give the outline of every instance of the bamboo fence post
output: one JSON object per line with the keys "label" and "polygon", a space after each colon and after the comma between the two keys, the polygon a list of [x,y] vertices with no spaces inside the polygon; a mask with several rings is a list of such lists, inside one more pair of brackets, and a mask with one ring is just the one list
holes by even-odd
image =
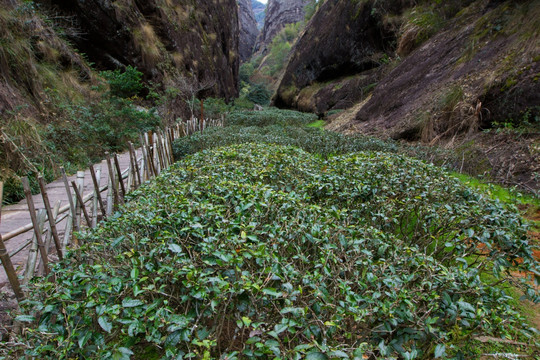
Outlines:
{"label": "bamboo fence post", "polygon": [[154,134],[150,131],[148,136],[149,140],[151,157],[151,161],[153,168],[154,176],[155,176],[159,175],[161,168],[160,170],[159,157],[159,152],[157,148],[157,144],[156,143]]}
{"label": "bamboo fence post", "polygon": [[[68,198],[69,203],[70,207],[70,214],[68,217],[67,221],[63,247],[62,248],[64,251],[69,243],[70,237],[72,230],[73,225],[76,225],[76,222],[74,222],[75,216],[75,203],[74,196],[71,192],[65,169],[62,166],[60,169],[62,173],[63,180]],[[78,231],[78,228],[73,229]]]}
{"label": "bamboo fence post", "polygon": [[166,165],[164,162],[164,157],[162,145],[161,141],[161,137],[159,133],[157,133],[155,137],[155,141],[157,152],[157,161],[159,165],[159,172],[161,172]]}
{"label": "bamboo fence post", "polygon": [[[35,217],[37,222],[38,230],[36,233],[35,230],[32,238],[31,247],[29,251],[28,258],[26,265],[23,281],[24,284],[26,284],[31,280],[34,275],[36,269],[36,265],[38,258],[38,254],[41,248],[39,245],[37,232],[41,238],[41,235],[43,230],[43,226],[46,220],[46,213],[44,209],[40,209]],[[43,256],[41,256],[42,262],[43,264]],[[44,257],[49,261],[48,260],[47,256]],[[45,266],[44,269],[45,272]]]}
{"label": "bamboo fence post", "polygon": [[162,137],[161,141],[162,145],[164,160],[165,168],[168,168],[170,165],[170,157],[168,145],[168,138],[166,130],[163,132],[162,133]]}
{"label": "bamboo fence post", "polygon": [[126,190],[127,192],[131,192],[133,189],[133,185],[134,187],[133,181],[135,176],[133,172],[133,167],[131,163],[131,159],[130,158],[130,163],[128,168],[127,171],[127,179]]}
{"label": "bamboo fence post", "polygon": [[144,153],[144,149],[141,148],[142,155],[140,167],[141,179],[141,184],[142,186],[142,182],[146,181],[147,177],[145,176],[147,171],[146,164],[145,156]]}
{"label": "bamboo fence post", "polygon": [[159,165],[157,162],[156,155],[157,157],[157,151],[154,139],[154,135],[152,131],[151,131],[147,134],[148,136],[149,152],[151,156],[150,157],[153,174],[154,177],[158,175],[159,175]]}
{"label": "bamboo fence post", "polygon": [[109,175],[109,177],[111,181],[111,186],[112,192],[114,199],[113,205],[113,209],[116,208],[119,204],[119,196],[118,191],[116,187],[116,183],[115,176],[109,152],[105,152],[108,167]]}
{"label": "bamboo fence post", "polygon": [[[46,230],[45,240],[44,241],[47,252],[49,255],[49,250],[51,246],[51,241],[53,237],[52,230],[51,226],[49,224],[49,226]],[[56,225],[56,221],[60,207],[61,203],[61,201],[57,201],[57,202],[52,210],[52,215],[55,226]],[[38,268],[38,274],[43,274],[44,269],[43,264],[44,263],[40,262]],[[49,217],[47,214],[47,218]],[[60,256],[59,259],[61,259]]]}
{"label": "bamboo fence post", "polygon": [[161,132],[157,132],[155,138],[158,155],[160,166],[160,173],[165,168],[166,168],[163,145],[162,140],[162,136]]}
{"label": "bamboo fence post", "polygon": [[23,177],[22,182],[27,201],[30,214],[34,228],[34,233],[36,234],[36,238],[45,270],[45,275],[49,275],[48,262],[47,255],[45,250],[43,241],[42,240],[41,233],[38,221],[37,222],[36,212],[32,196],[29,183],[27,177]]}
{"label": "bamboo fence post", "polygon": [[92,200],[92,207],[93,211],[92,220],[92,228],[96,228],[98,221],[98,211],[99,213],[98,207],[99,205],[99,209],[103,212],[103,216],[105,216],[105,209],[102,207],[103,205],[100,201],[102,202],[101,197],[100,189],[101,171],[101,163],[97,168],[96,173],[97,187],[94,188],[94,190]]}
{"label": "bamboo fence post", "polygon": [[[77,226],[79,230],[81,229],[82,217],[82,208],[84,204],[82,200],[79,200],[75,192],[76,214],[76,220]],[[77,171],[76,182],[77,188],[80,193],[83,193],[84,189],[84,180],[85,172],[83,171]],[[90,225],[90,222],[86,224]],[[75,237],[74,240],[78,240]],[[82,199],[82,195],[80,198]],[[75,244],[78,245],[78,243]]]}
{"label": "bamboo fence post", "polygon": [[148,133],[144,133],[144,147],[147,154],[147,164],[149,171],[149,179],[155,176],[156,175],[156,171],[153,160],[153,150],[149,142],[149,140]]}
{"label": "bamboo fence post", "polygon": [[55,217],[51,208],[50,203],[45,184],[44,178],[41,176],[39,176],[38,179],[42,197],[47,215],[49,223],[50,229],[55,245],[59,259],[62,260],[63,258],[63,254],[60,241],[57,230],[55,219]]}
{"label": "bamboo fence post", "polygon": [[81,208],[88,226],[91,226],[91,219],[89,216],[84,203],[83,198],[76,183],[73,180],[71,183],[75,193],[78,201],[80,204],[80,208]]}
{"label": "bamboo fence post", "polygon": [[[6,273],[11,286],[19,303],[24,299],[25,295],[21,288],[19,280],[10,257],[6,248],[4,242],[2,238],[2,234],[0,232],[0,259]],[[0,224],[1,222],[1,207],[3,200],[3,182],[0,182]]]}
{"label": "bamboo fence post", "polygon": [[[100,189],[101,173],[101,165],[98,165],[97,172],[92,163],[89,166],[90,172],[94,187],[94,208],[95,208],[94,212],[96,216],[96,222],[97,220],[97,205],[98,203],[104,219],[107,217],[107,212],[101,197]],[[93,226],[96,226],[96,224],[93,223]]]}
{"label": "bamboo fence post", "polygon": [[174,162],[174,157],[173,144],[175,140],[174,130],[172,129],[170,129],[169,147],[170,156],[171,164],[175,163]]}
{"label": "bamboo fence post", "polygon": [[141,171],[142,181],[145,181],[149,179],[148,160],[148,159],[145,147],[144,139],[142,134],[139,134],[139,140],[142,153],[142,162],[141,167],[142,167]]}
{"label": "bamboo fence post", "polygon": [[132,191],[137,188],[137,176],[135,172],[135,163],[133,155],[131,151],[130,144],[132,143],[128,143],[129,164],[129,169],[128,184],[127,189],[128,187],[128,191]]}
{"label": "bamboo fence post", "polygon": [[117,176],[120,186],[121,193],[122,197],[122,202],[125,197],[126,193],[126,188],[123,181],[122,171],[121,170],[119,161],[118,156],[117,154],[114,154],[114,162],[117,173],[118,176]]}
{"label": "bamboo fence post", "polygon": [[163,131],[163,135],[162,142],[164,151],[165,161],[167,168],[171,165],[171,163],[170,158],[171,160],[169,145],[169,140],[168,129],[165,129],[164,133]]}
{"label": "bamboo fence post", "polygon": [[130,153],[133,158],[134,165],[135,171],[137,178],[136,187],[140,187],[140,186],[142,183],[141,179],[141,175],[139,169],[137,158],[137,155],[133,145],[130,141],[129,143],[129,147]]}
{"label": "bamboo fence post", "polygon": [[113,194],[112,189],[112,181],[110,177],[108,177],[108,181],[107,190],[108,188],[107,195],[107,204],[106,215],[107,217],[111,215],[113,210],[114,204]]}

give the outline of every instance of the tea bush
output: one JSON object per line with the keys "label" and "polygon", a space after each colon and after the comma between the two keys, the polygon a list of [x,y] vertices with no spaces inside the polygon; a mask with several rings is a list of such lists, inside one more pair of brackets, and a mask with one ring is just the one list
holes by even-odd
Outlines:
{"label": "tea bush", "polygon": [[[396,154],[369,152],[341,155],[325,160],[295,147],[263,144],[244,144],[199,152],[181,161],[135,192],[124,208],[101,227],[80,236],[83,246],[55,267],[56,283],[41,282],[25,305],[27,313],[17,319],[35,323],[19,341],[28,343],[27,355],[42,358],[80,358],[125,359],[131,358],[200,359],[280,358],[285,359],[360,359],[372,356],[390,359],[441,358],[466,358],[459,344],[476,335],[531,337],[522,317],[511,307],[508,294],[494,282],[504,283],[510,269],[539,273],[519,217],[513,210],[474,192],[438,168]],[[538,300],[536,292],[529,286],[527,295]],[[493,283],[482,281],[488,272]]]}
{"label": "tea bush", "polygon": [[178,139],[173,143],[173,152],[176,159],[180,159],[187,155],[206,149],[242,143],[264,143],[284,145],[293,145],[299,147],[308,152],[317,154],[323,157],[357,151],[372,150],[393,152],[397,151],[396,145],[370,137],[362,136],[348,136],[315,128],[292,126],[273,125],[260,127],[256,126],[243,126],[234,125],[223,128],[211,128],[202,133],[197,133],[191,136]]}
{"label": "tea bush", "polygon": [[356,151],[370,150],[395,152],[399,149],[394,143],[380,140],[372,137],[360,136],[348,136],[307,126],[317,119],[316,115],[287,110],[279,110],[274,108],[261,111],[232,111],[227,118],[227,126],[223,128],[210,128],[201,133],[197,133],[189,137],[177,139],[173,145],[173,152],[176,159],[180,159],[185,156],[206,149],[242,143],[265,143],[297,146],[309,152],[324,157]]}
{"label": "tea bush", "polygon": [[235,111],[230,114],[227,119],[227,125],[250,126],[267,126],[271,125],[292,126],[304,126],[316,120],[317,116],[315,114],[298,112],[299,111],[288,110],[284,110],[272,108],[273,109],[265,109],[261,111]]}

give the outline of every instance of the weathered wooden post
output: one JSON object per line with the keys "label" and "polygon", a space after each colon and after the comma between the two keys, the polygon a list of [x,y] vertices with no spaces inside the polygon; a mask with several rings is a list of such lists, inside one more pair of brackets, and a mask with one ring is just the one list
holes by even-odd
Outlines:
{"label": "weathered wooden post", "polygon": [[45,275],[49,275],[48,260],[47,255],[44,244],[42,238],[39,224],[36,216],[36,212],[30,188],[29,182],[27,177],[22,177],[22,182],[27,201],[31,219],[33,224],[39,251],[41,255],[41,259],[44,265],[44,269]]}
{"label": "weathered wooden post", "polygon": [[130,155],[132,158],[134,168],[136,175],[137,181],[135,182],[136,186],[135,187],[137,188],[142,184],[140,171],[139,170],[138,162],[136,152],[132,143],[130,141],[129,143],[129,147]]}
{"label": "weathered wooden post", "polygon": [[122,203],[126,195],[127,194],[125,185],[124,185],[122,173],[120,166],[119,159],[117,154],[114,154],[114,162],[117,173],[117,178],[119,182],[120,186],[122,201]]}
{"label": "weathered wooden post", "polygon": [[74,221],[76,213],[75,206],[75,201],[74,196],[71,192],[65,169],[62,166],[60,169],[62,173],[63,180],[67,195],[70,208],[70,211],[66,222],[66,226],[62,245],[62,249],[65,253],[65,251],[70,242],[72,233],[73,230],[77,231],[78,230],[76,222]]}
{"label": "weathered wooden post", "polygon": [[78,201],[78,202],[83,213],[85,218],[85,220],[88,226],[91,226],[91,219],[88,214],[86,207],[84,203],[83,197],[80,192],[79,189],[78,185],[73,181],[71,183]]}
{"label": "weathered wooden post", "polygon": [[112,181],[110,177],[110,175],[107,180],[108,180],[107,184],[107,189],[108,189],[106,197],[107,199],[106,211],[106,215],[107,217],[111,215],[113,211],[114,203],[113,193],[112,188]]}
{"label": "weathered wooden post", "polygon": [[[82,208],[84,204],[81,201],[77,200],[77,197],[75,193],[76,211],[76,218],[77,226],[79,230],[81,229],[82,215]],[[77,171],[76,178],[76,184],[79,192],[82,194],[84,189],[84,182],[85,172],[83,171]],[[74,238],[74,242],[76,242],[78,238]],[[78,246],[78,242],[76,245]]]}
{"label": "weathered wooden post", "polygon": [[[39,243],[38,242],[36,233],[34,232],[31,243],[31,247],[28,254],[28,258],[24,274],[23,283],[26,284],[33,278],[35,273],[37,260],[38,260],[38,254],[40,251]],[[42,209],[37,212],[37,221],[40,234],[42,234],[44,225],[46,220],[46,212]]]}
{"label": "weathered wooden post", "polygon": [[42,197],[47,215],[48,220],[51,232],[55,245],[59,259],[62,260],[63,258],[63,254],[60,241],[57,230],[55,218],[53,211],[50,205],[49,197],[48,196],[44,179],[42,176],[38,176],[38,181],[40,188]]}
{"label": "weathered wooden post", "polygon": [[[98,203],[102,213],[104,219],[107,217],[107,212],[102,199],[100,190],[101,172],[101,165],[98,166],[97,171],[94,168],[93,163],[89,165],[90,172],[94,187],[94,205],[96,209],[94,212],[97,218],[97,206],[96,202]],[[95,227],[97,223],[95,225],[93,221],[93,226]]]}
{"label": "weathered wooden post", "polygon": [[114,209],[120,204],[118,190],[116,186],[116,181],[114,172],[109,152],[105,152],[107,163],[109,173],[109,177],[111,181],[111,185],[112,193],[114,198],[113,209]]}
{"label": "weathered wooden post", "polygon": [[[10,257],[5,246],[4,242],[2,238],[2,234],[0,232],[0,259],[7,275],[8,279],[18,301],[21,302],[25,297],[24,293],[21,288],[20,283]],[[3,182],[0,182],[0,224],[1,222],[1,207],[3,200]]]}
{"label": "weathered wooden post", "polygon": [[[50,226],[45,230],[45,236],[44,240],[46,252],[49,253],[49,249],[51,248],[51,241],[53,237],[52,230]],[[61,203],[61,201],[57,201],[57,202],[52,210],[52,215],[55,226],[56,225],[56,221],[60,207]],[[41,261],[38,268],[38,272],[41,276],[42,275],[44,271],[43,263]],[[48,214],[47,217],[48,219]]]}

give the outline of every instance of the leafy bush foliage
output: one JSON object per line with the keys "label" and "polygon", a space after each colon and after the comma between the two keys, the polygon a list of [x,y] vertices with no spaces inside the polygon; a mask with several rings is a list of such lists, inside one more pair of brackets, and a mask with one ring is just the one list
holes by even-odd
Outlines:
{"label": "leafy bush foliage", "polygon": [[268,105],[270,102],[271,97],[271,93],[264,85],[260,84],[255,84],[250,87],[249,91],[246,96],[246,98],[256,104],[263,105]]}
{"label": "leafy bush foliage", "polygon": [[272,125],[289,126],[303,126],[313,122],[316,118],[315,114],[306,113],[290,110],[280,110],[273,108],[275,109],[266,109],[262,111],[237,111],[233,112],[227,117],[227,125],[250,126],[259,126],[259,127]]}
{"label": "leafy bush foliage", "polygon": [[[47,143],[54,153],[63,155],[67,161],[74,163],[82,163],[86,165],[88,161],[95,161],[100,160],[106,151],[113,152],[121,151],[126,145],[128,141],[137,142],[139,132],[148,131],[161,125],[161,121],[153,109],[149,111],[137,109],[129,100],[115,97],[104,97],[101,102],[86,104],[64,104],[60,107],[63,117],[72,121],[55,123],[48,126],[46,135]],[[77,125],[73,127],[73,121]]]}
{"label": "leafy bush foliage", "polygon": [[104,71],[100,73],[107,81],[110,87],[110,91],[111,95],[123,98],[129,98],[138,95],[143,88],[142,78],[143,74],[134,67],[128,65],[125,70],[117,69],[113,71]]}
{"label": "leafy bush foliage", "polygon": [[[262,144],[246,144],[204,151],[183,160],[135,193],[124,209],[102,227],[81,236],[82,247],[55,268],[56,284],[43,283],[26,304],[27,311],[36,313],[36,329],[27,331],[28,355],[43,358],[76,358],[127,359],[135,353],[152,358],[180,359],[185,358],[261,358],[314,359],[380,357],[406,359],[444,357],[465,358],[458,344],[479,333],[497,336],[530,335],[511,306],[506,291],[482,280],[483,273],[502,283],[508,269],[538,270],[526,238],[526,230],[515,211],[475,193],[440,169],[400,155],[372,152],[347,154],[325,160],[294,147]],[[22,315],[19,321],[34,321],[33,317]]]}
{"label": "leafy bush foliage", "polygon": [[223,128],[212,128],[188,137],[177,139],[173,145],[174,158],[179,159],[205,149],[244,143],[263,143],[285,145],[292,145],[322,157],[359,151],[371,150],[395,152],[397,148],[394,144],[381,141],[371,137],[359,136],[348,136],[331,132],[327,132],[317,128],[291,126],[271,125],[266,127],[233,125]]}

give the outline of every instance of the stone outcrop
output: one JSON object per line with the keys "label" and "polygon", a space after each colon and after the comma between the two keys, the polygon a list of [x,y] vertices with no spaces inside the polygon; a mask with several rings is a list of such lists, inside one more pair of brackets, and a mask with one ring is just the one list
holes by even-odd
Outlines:
{"label": "stone outcrop", "polygon": [[[276,106],[328,114],[330,110],[347,109],[338,115],[332,115],[328,129],[350,133],[361,133],[410,142],[419,142],[430,145],[439,144],[463,151],[461,167],[468,161],[474,175],[488,171],[499,180],[532,188],[540,187],[534,176],[540,169],[538,123],[536,119],[540,118],[540,65],[539,0],[526,0],[518,2],[499,0],[458,0],[420,5],[407,1],[369,1],[327,0],[314,16],[292,50],[292,55],[273,101]],[[517,140],[498,135],[501,129],[523,129]],[[381,11],[380,4],[394,5]],[[435,17],[426,23],[426,15]]]}
{"label": "stone outcrop", "polygon": [[308,0],[269,0],[267,5],[264,26],[257,42],[256,50],[264,50],[266,47],[285,25],[298,22],[304,20],[304,8]]}
{"label": "stone outcrop", "polygon": [[373,1],[363,2],[328,0],[321,7],[309,23],[303,35],[298,41],[292,51],[292,55],[276,94],[275,101],[276,106],[299,108],[304,111],[310,111],[321,113],[334,108],[347,108],[359,101],[370,92],[365,89],[372,89],[379,78],[379,72],[375,70],[383,64],[385,53],[392,51],[392,44],[395,40],[394,33],[383,26],[379,15],[373,12]]}
{"label": "stone outcrop", "polygon": [[229,99],[237,95],[239,57],[238,52],[238,42],[239,26],[236,0],[210,1],[194,1],[180,0],[169,3],[155,0],[75,0],[71,1],[55,0],[39,0],[64,16],[68,23],[62,25],[76,30],[70,40],[99,68],[107,69],[130,65],[134,66],[144,73],[145,79],[157,83],[167,83],[182,75],[193,76],[206,83],[212,82],[213,86],[206,91],[206,95],[219,96]]}
{"label": "stone outcrop", "polygon": [[239,55],[242,62],[249,60],[252,54],[259,32],[255,16],[252,5],[251,0],[238,0],[238,13],[240,29],[239,40]]}

